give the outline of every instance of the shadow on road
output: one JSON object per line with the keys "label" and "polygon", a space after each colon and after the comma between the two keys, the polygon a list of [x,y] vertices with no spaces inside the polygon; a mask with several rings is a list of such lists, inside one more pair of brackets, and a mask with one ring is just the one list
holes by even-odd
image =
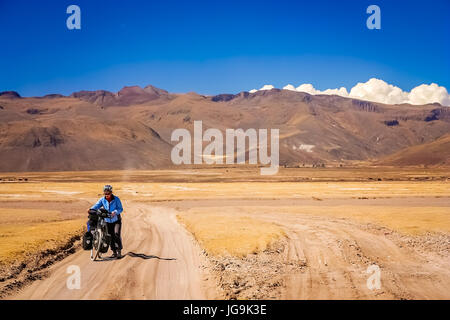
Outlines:
{"label": "shadow on road", "polygon": [[123,256],[125,256],[126,255],[135,258],[139,258],[147,260],[148,259],[155,259],[171,261],[172,260],[176,260],[176,258],[163,258],[153,255],[148,255],[141,253],[128,252],[128,253]]}
{"label": "shadow on road", "polygon": [[176,260],[176,258],[164,258],[153,255],[149,255],[141,253],[127,252],[129,253],[123,254],[120,258],[110,257],[112,256],[106,257],[101,257],[100,260],[96,260],[96,262],[107,261],[119,260],[124,258],[127,256],[129,256],[135,258],[140,258],[146,260],[153,259],[164,260],[169,261]]}

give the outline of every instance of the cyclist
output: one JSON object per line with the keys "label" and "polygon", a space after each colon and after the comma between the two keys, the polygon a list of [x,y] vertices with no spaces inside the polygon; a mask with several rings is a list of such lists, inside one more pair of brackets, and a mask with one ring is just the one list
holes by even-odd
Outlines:
{"label": "cyclist", "polygon": [[[122,204],[119,198],[113,194],[113,189],[111,185],[105,185],[103,189],[104,197],[100,198],[95,205],[91,207],[88,211],[92,209],[97,210],[103,207],[111,213],[111,218],[105,218],[105,222],[107,223],[108,232],[111,236],[111,241],[110,245],[113,252],[112,258],[121,258],[122,243],[121,234],[122,223],[121,214],[123,210]],[[87,229],[90,229],[89,224]]]}

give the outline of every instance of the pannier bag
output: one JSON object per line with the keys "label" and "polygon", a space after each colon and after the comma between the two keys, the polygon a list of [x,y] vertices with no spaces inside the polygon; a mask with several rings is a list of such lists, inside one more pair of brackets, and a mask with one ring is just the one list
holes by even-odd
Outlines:
{"label": "pannier bag", "polygon": [[88,217],[90,221],[97,222],[98,220],[98,215],[94,215],[90,214]]}
{"label": "pannier bag", "polygon": [[95,229],[97,226],[98,220],[99,218],[95,210],[90,210],[88,217],[88,221],[90,228],[90,230]]}
{"label": "pannier bag", "polygon": [[91,228],[95,229],[97,226],[98,220],[98,216],[96,215],[89,215],[88,219],[90,220],[88,221],[91,227]]}
{"label": "pannier bag", "polygon": [[100,252],[102,253],[106,253],[108,250],[111,239],[111,236],[109,234],[105,234],[104,236],[104,240],[103,240],[100,248]]}
{"label": "pannier bag", "polygon": [[84,250],[92,250],[93,236],[91,232],[86,232],[83,236],[82,242],[82,246]]}
{"label": "pannier bag", "polygon": [[98,217],[97,212],[96,210],[91,209],[89,210],[89,214],[88,216],[89,220],[93,222],[97,222],[98,221]]}

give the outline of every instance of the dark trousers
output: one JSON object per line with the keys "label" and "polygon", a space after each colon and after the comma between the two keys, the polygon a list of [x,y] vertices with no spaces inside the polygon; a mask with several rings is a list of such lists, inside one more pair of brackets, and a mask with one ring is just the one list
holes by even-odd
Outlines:
{"label": "dark trousers", "polygon": [[120,250],[124,247],[122,247],[121,232],[122,223],[119,215],[119,220],[113,223],[107,223],[108,234],[109,233],[111,237],[111,241],[110,246],[113,251]]}

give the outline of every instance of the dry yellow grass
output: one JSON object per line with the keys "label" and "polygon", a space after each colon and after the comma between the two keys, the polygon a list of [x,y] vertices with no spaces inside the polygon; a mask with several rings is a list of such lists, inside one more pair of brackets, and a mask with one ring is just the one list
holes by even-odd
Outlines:
{"label": "dry yellow grass", "polygon": [[55,249],[64,244],[72,237],[78,234],[82,231],[85,221],[81,219],[69,220],[63,220],[60,215],[60,211],[54,210],[18,209],[4,208],[0,208],[0,263],[5,264],[21,260],[26,256],[31,255],[50,249]]}
{"label": "dry yellow grass", "polygon": [[271,218],[276,217],[282,220],[285,214],[296,214],[314,215],[324,217],[331,217],[347,219],[362,223],[373,223],[406,234],[417,235],[429,232],[437,232],[450,233],[450,212],[449,207],[406,207],[384,206],[353,206],[343,205],[329,206],[319,205],[317,206],[279,206],[275,207],[259,206],[247,206],[237,207],[233,206],[221,208],[214,207],[202,208],[204,210],[216,211],[220,210],[221,214],[226,217],[235,217],[237,212],[241,215],[253,217],[259,217],[263,219],[268,216]]}
{"label": "dry yellow grass", "polygon": [[[281,170],[279,175],[270,182],[255,181],[245,182],[231,182],[231,178],[245,178],[248,172],[253,172],[248,178],[253,179],[258,177],[253,171],[220,169],[193,170],[171,170],[107,172],[32,173],[15,174],[11,173],[3,175],[10,177],[28,176],[29,182],[0,182],[0,201],[23,203],[28,201],[55,202],[78,200],[93,202],[100,196],[103,185],[113,179],[121,180],[113,183],[116,193],[124,203],[126,215],[126,201],[162,201],[206,199],[355,199],[360,197],[377,198],[391,198],[428,197],[450,198],[449,181],[332,181],[344,175],[348,179],[374,177],[438,177],[448,174],[444,171],[378,169],[319,170]],[[325,202],[318,201],[318,206],[276,207],[262,207],[255,209],[244,207],[211,208],[196,215],[191,209],[188,215],[179,215],[189,228],[208,248],[212,252],[216,253],[228,251],[233,254],[243,254],[264,248],[270,241],[260,235],[267,233],[270,237],[279,233],[279,228],[258,218],[257,213],[269,210],[278,213],[313,214],[346,218],[364,222],[373,222],[403,232],[415,234],[431,231],[449,232],[448,207],[390,207],[388,200],[381,206],[322,206]],[[72,232],[72,227],[76,229],[80,222],[74,223],[62,220],[58,211],[42,210],[26,210],[0,209],[0,219],[1,223],[0,236],[19,247],[28,241],[32,241],[33,237],[25,236],[20,230],[39,230],[29,228],[41,226],[45,232],[53,234],[49,227],[62,228],[55,234],[67,239],[65,232]],[[286,182],[278,180],[291,175],[316,179],[331,178],[329,182],[322,181]],[[183,182],[169,182],[175,177],[183,176]],[[14,232],[24,235],[26,240],[21,242],[20,237],[11,235]],[[205,177],[215,177],[216,182],[204,182]],[[237,215],[232,216],[223,214],[231,210]],[[3,241],[0,253],[6,252]],[[210,231],[206,230],[212,222],[214,227]],[[35,239],[39,242],[38,232],[34,232]],[[235,248],[242,247],[242,252]],[[221,251],[222,244],[226,250]],[[85,225],[82,219],[80,226]],[[8,231],[8,239],[4,234]],[[22,251],[16,248],[16,252]]]}
{"label": "dry yellow grass", "polygon": [[[350,198],[365,197],[378,198],[422,196],[450,197],[449,181],[393,181],[391,182],[264,182],[190,183],[134,183],[120,182],[114,183],[115,192],[121,199],[157,201],[168,200],[232,198],[237,199],[281,199],[286,198],[309,199],[313,197],[322,199],[331,198]],[[59,182],[30,182],[28,183],[0,183],[0,200],[17,201],[15,200],[56,201],[84,198],[93,201],[99,197],[104,183],[73,182],[69,183]]]}
{"label": "dry yellow grass", "polygon": [[177,215],[179,220],[194,236],[200,244],[209,254],[219,256],[229,255],[241,257],[248,254],[257,253],[265,250],[275,241],[281,238],[284,234],[283,230],[275,224],[263,221],[256,218],[252,218],[243,216],[228,216],[219,214],[220,210],[211,213],[201,208]]}
{"label": "dry yellow grass", "polygon": [[66,221],[52,222],[33,225],[0,226],[0,261],[3,263],[9,263],[13,261],[20,260],[26,256],[31,255],[50,249],[55,249],[65,244],[67,240],[76,235],[80,234],[84,225],[83,220],[68,220]]}
{"label": "dry yellow grass", "polygon": [[2,226],[12,224],[21,225],[33,223],[37,223],[57,221],[62,220],[59,210],[43,210],[39,209],[5,208],[0,208],[0,220]]}
{"label": "dry yellow grass", "polygon": [[167,182],[171,181],[184,182],[200,181],[206,179],[211,182],[230,181],[234,181],[244,177],[246,181],[257,181],[261,180],[274,182],[294,178],[308,178],[318,181],[350,181],[361,180],[368,181],[368,178],[375,178],[390,179],[394,181],[413,178],[443,178],[449,180],[449,167],[437,168],[409,167],[351,167],[335,168],[331,167],[323,168],[286,168],[280,167],[277,175],[268,177],[260,175],[260,169],[256,166],[245,166],[239,165],[235,167],[195,166],[179,168],[171,170],[129,170],[85,171],[47,172],[22,172],[0,173],[0,179],[6,181],[16,178],[25,178],[31,181],[46,182],[50,181],[57,182],[90,182],[107,180],[114,183],[119,182]]}
{"label": "dry yellow grass", "polygon": [[329,216],[350,219],[364,223],[374,223],[402,233],[414,235],[423,234],[429,232],[439,232],[450,233],[450,207],[409,207],[377,206],[302,206],[298,207],[282,208],[281,212],[295,213],[300,214],[311,214],[323,216]]}

